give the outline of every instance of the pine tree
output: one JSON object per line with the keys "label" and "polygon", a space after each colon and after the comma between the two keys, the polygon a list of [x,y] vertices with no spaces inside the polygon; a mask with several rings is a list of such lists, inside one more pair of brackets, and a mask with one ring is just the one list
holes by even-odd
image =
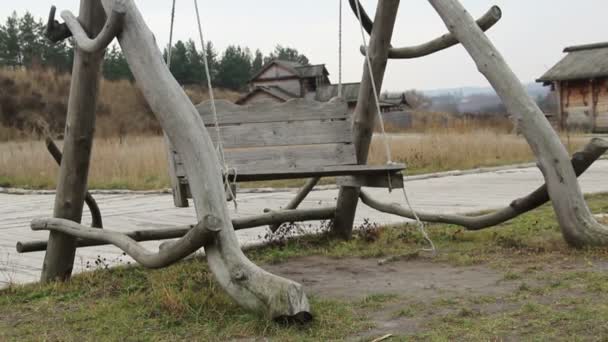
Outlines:
{"label": "pine tree", "polygon": [[217,84],[222,87],[233,90],[241,90],[245,88],[251,74],[251,52],[246,48],[244,49],[239,46],[228,46],[224,53],[220,62],[218,76]]}
{"label": "pine tree", "polygon": [[42,64],[42,45],[43,47],[42,37],[38,35],[39,29],[38,24],[30,12],[26,12],[24,16],[20,18],[18,26],[18,42],[21,54],[21,64],[27,67],[34,65],[38,65]]}
{"label": "pine tree", "polygon": [[309,60],[305,55],[300,53],[297,49],[288,47],[284,47],[281,45],[277,45],[274,52],[271,53],[269,57],[265,58],[265,62],[267,63],[272,60],[276,59],[295,62],[304,65],[310,65]]}
{"label": "pine tree", "polygon": [[262,68],[264,65],[264,57],[262,53],[258,48],[255,53],[255,56],[252,63],[252,76],[259,72]]}
{"label": "pine tree", "polygon": [[202,58],[202,54],[199,53],[193,40],[189,40],[186,44],[186,52],[187,62],[186,71],[187,69],[186,78],[183,84],[195,84],[200,83],[204,78],[205,72]]}
{"label": "pine tree", "polygon": [[19,20],[16,12],[13,12],[11,16],[7,18],[7,20],[3,28],[3,41],[2,48],[0,51],[0,60],[3,60],[4,65],[11,66],[16,66],[21,65],[21,54],[19,42]]}
{"label": "pine tree", "polygon": [[[219,64],[218,59],[218,55],[212,42],[208,41],[206,44],[205,53],[206,51],[207,61],[208,65],[212,83],[215,83],[216,77],[217,79]],[[206,75],[204,78],[206,82]]]}
{"label": "pine tree", "polygon": [[186,46],[180,39],[175,45],[172,51],[171,64],[171,71],[176,80],[181,84],[185,84],[188,80],[189,77],[188,72],[188,59]]}

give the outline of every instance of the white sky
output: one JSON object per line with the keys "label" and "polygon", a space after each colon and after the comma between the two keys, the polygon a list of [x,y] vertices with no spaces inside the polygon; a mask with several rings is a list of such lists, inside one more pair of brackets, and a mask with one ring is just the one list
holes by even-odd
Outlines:
{"label": "white sky", "polygon": [[[252,49],[259,48],[266,54],[277,44],[294,47],[308,56],[312,63],[326,63],[333,82],[337,82],[338,0],[283,1],[279,0],[199,0],[206,39],[211,40],[220,51],[230,44],[238,44]],[[479,17],[493,5],[499,5],[503,11],[503,19],[488,33],[522,82],[532,82],[563,56],[561,52],[564,46],[606,41],[608,0],[461,0],[475,17]],[[462,47],[456,47],[422,59],[390,62],[385,81],[385,90],[429,89],[487,85]],[[394,46],[419,44],[447,32],[445,26],[426,0],[402,0],[393,39]],[[361,39],[356,20],[344,0],[344,82],[356,82],[360,80],[363,60],[358,51]],[[168,44],[171,0],[136,0],[138,5],[160,44]],[[6,4],[0,7],[2,22],[15,9],[21,16],[27,9],[37,17],[46,18],[50,5],[54,3],[59,11],[67,9],[77,12],[79,2],[75,0],[26,0],[14,1],[2,0]],[[196,39],[196,22],[193,1],[177,0],[176,27],[176,39]],[[378,0],[361,0],[372,17]]]}

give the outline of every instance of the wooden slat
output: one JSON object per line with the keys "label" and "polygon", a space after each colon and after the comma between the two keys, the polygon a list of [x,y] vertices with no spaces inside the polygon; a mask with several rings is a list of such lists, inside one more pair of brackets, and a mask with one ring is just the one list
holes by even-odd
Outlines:
{"label": "wooden slat", "polygon": [[354,148],[353,144],[326,144],[322,145],[311,145],[285,146],[226,150],[225,155],[228,166],[236,168],[239,174],[242,172],[253,172],[280,169],[291,169],[306,168],[330,165],[346,165],[355,163]]}
{"label": "wooden slat", "polygon": [[327,177],[351,175],[355,176],[360,175],[374,176],[386,178],[388,173],[396,173],[405,169],[405,165],[376,166],[362,165],[342,165],[338,166],[330,166],[308,167],[304,167],[296,169],[280,169],[261,171],[245,171],[239,174],[236,180],[240,182],[253,181],[261,181],[287,179],[293,179],[315,177]]}
{"label": "wooden slat", "polygon": [[403,175],[401,173],[392,171],[386,171],[366,175],[344,176],[340,176],[336,178],[336,183],[338,186],[357,187],[387,188],[393,190],[402,188],[404,185]]}
{"label": "wooden slat", "polygon": [[[281,104],[265,103],[259,103],[252,105],[240,106],[224,100],[217,100],[216,105],[218,116],[218,121],[219,125],[251,123],[298,121],[318,120],[349,119],[347,103],[342,99],[335,98],[328,102],[319,102],[311,100],[301,99],[294,99]],[[211,109],[211,105],[208,100],[196,106],[205,124],[209,126],[215,123]]]}
{"label": "wooden slat", "polygon": [[[286,122],[254,123],[239,125],[223,126],[220,130],[222,138],[222,142],[225,148],[252,147],[278,146],[293,145],[305,145],[339,143],[348,143],[352,142],[352,131],[350,122],[343,120],[335,121],[306,121]],[[209,128],[210,135],[214,143],[217,143],[217,134],[214,128]]]}

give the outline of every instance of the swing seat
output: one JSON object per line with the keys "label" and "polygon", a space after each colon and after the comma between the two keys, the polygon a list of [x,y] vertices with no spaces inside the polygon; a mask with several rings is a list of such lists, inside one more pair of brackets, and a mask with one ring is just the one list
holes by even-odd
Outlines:
{"label": "swing seat", "polygon": [[[229,174],[230,181],[246,182],[293,179],[315,177],[336,177],[337,185],[399,188],[403,186],[403,178],[401,173],[405,168],[404,164],[378,165],[358,165],[353,140],[351,117],[346,102],[339,98],[324,103],[305,99],[294,99],[281,104],[269,103],[241,106],[222,100],[215,101],[226,163],[235,172]],[[186,206],[189,192],[188,180],[180,156],[173,148],[170,157],[176,206]],[[206,101],[196,106],[214,143],[217,144],[217,135],[210,101]],[[187,200],[178,199],[180,195]]]}

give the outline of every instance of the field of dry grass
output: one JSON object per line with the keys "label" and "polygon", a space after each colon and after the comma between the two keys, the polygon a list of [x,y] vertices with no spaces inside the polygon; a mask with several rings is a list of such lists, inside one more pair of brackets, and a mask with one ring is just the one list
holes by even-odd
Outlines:
{"label": "field of dry grass", "polygon": [[[390,135],[390,141],[394,161],[406,163],[409,167],[409,174],[502,165],[532,161],[532,154],[524,139],[515,135],[501,134],[481,130],[464,134],[446,133]],[[169,182],[163,137],[156,136],[127,136],[122,138],[103,138],[95,140],[90,177],[90,187],[98,189],[156,189],[169,187]],[[0,143],[0,186],[6,186],[43,189],[55,187],[55,181],[58,168],[48,154],[42,141],[5,142]],[[381,139],[376,137],[373,142],[370,155],[370,162],[376,164],[384,163],[386,159]],[[589,138],[577,136],[569,139],[568,147],[572,152],[585,144]],[[294,181],[288,184],[282,183],[276,186],[297,185]]]}

